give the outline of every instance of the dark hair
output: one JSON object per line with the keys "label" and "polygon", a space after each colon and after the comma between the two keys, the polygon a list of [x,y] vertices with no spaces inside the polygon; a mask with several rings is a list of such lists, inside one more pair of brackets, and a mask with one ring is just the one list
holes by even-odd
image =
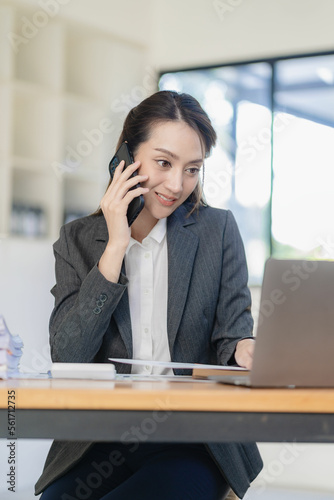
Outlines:
{"label": "dark hair", "polygon": [[[172,91],[159,91],[144,100],[130,111],[125,120],[121,134],[118,141],[116,149],[119,148],[122,142],[127,141],[134,156],[140,145],[148,140],[153,126],[159,123],[169,121],[183,121],[198,133],[205,152],[205,157],[209,156],[212,148],[216,142],[216,133],[212,126],[210,119],[197,100],[189,94]],[[193,203],[193,208],[191,212],[200,205],[205,205],[201,185],[198,183],[195,189],[188,199]]]}

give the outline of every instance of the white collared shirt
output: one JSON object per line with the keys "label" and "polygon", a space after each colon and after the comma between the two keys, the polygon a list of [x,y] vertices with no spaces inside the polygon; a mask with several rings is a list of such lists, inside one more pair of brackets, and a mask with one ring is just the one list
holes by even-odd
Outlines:
{"label": "white collared shirt", "polygon": [[[168,269],[167,238],[167,221],[164,217],[158,221],[149,234],[141,243],[131,237],[125,255],[126,274],[129,280],[128,292],[132,331],[133,351],[133,358],[137,359],[167,361],[171,360],[168,341],[167,326]],[[144,366],[136,366],[132,365],[132,374],[166,374],[166,370],[162,370],[158,367]],[[173,374],[172,370],[168,370],[168,374]]]}

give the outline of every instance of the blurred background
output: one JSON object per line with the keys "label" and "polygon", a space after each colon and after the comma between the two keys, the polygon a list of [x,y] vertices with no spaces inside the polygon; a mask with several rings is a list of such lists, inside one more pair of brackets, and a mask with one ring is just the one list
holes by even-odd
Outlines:
{"label": "blurred background", "polygon": [[[205,168],[204,191],[210,205],[232,209],[240,228],[245,245],[256,319],[264,262],[270,256],[332,259],[334,254],[334,227],[332,221],[334,202],[334,33],[332,26],[334,3],[330,0],[0,0],[0,310],[13,334],[20,334],[25,343],[22,370],[44,372],[49,368],[48,321],[52,306],[50,290],[54,283],[54,266],[52,246],[63,223],[91,212],[97,208],[108,181],[108,163],[113,154],[124,118],[132,107],[158,89],[175,89],[193,94],[208,112],[218,133],[218,143]],[[332,445],[295,445],[261,444],[266,467],[247,495],[249,499],[334,499],[334,480],[331,470],[334,449]],[[18,451],[20,458],[17,498],[33,499],[31,486],[38,477],[50,442],[20,441]],[[7,463],[5,445],[0,441],[0,469]],[[6,486],[0,486],[1,497],[5,498]]]}

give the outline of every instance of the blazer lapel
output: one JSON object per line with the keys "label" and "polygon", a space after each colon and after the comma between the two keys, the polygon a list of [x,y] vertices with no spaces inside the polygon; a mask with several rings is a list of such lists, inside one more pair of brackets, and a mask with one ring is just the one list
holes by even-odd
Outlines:
{"label": "blazer lapel", "polygon": [[169,344],[171,356],[173,356],[173,347],[187,298],[195,257],[198,246],[198,237],[186,227],[196,222],[194,216],[185,217],[187,213],[186,207],[182,206],[168,218],[167,233],[168,255],[168,302],[167,325]]}
{"label": "blazer lapel", "polygon": [[[133,352],[132,333],[128,294],[126,289],[114,312],[113,317],[117,325],[121,337],[125,345],[129,358],[133,358]],[[107,225],[103,216],[96,222],[96,235],[95,240],[96,240],[94,252],[96,258],[95,262],[99,260],[105,248],[108,237]],[[121,271],[125,276],[125,264],[123,259],[123,262]]]}

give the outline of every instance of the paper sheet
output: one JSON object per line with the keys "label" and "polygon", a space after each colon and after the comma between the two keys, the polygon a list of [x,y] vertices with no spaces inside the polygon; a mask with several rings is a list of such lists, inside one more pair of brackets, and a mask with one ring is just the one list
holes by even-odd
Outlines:
{"label": "paper sheet", "polygon": [[162,368],[183,369],[218,369],[224,371],[224,370],[247,371],[246,369],[241,367],[235,366],[227,366],[206,364],[192,363],[171,362],[161,361],[145,360],[141,360],[122,358],[109,358],[110,361],[115,362],[129,364],[133,365],[152,366],[157,366]]}
{"label": "paper sheet", "polygon": [[104,380],[111,380],[115,378],[115,368],[113,365],[106,363],[52,363],[51,371],[51,375],[53,379],[81,379]]}

